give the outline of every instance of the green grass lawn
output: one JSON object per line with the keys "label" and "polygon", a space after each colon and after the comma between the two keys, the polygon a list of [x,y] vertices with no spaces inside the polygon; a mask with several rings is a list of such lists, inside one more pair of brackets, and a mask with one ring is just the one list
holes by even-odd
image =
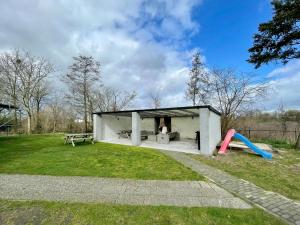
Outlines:
{"label": "green grass lawn", "polygon": [[290,143],[284,140],[265,139],[255,139],[251,141],[253,142],[260,143],[264,143],[268,144],[277,149],[279,148],[279,149],[283,148],[284,149],[293,149],[295,148],[295,144]]}
{"label": "green grass lawn", "polygon": [[0,201],[0,224],[61,224],[67,225],[70,224],[101,224],[105,225],[112,224],[126,224],[130,225],[153,224],[160,225],[187,224],[194,225],[198,224],[209,225],[221,224],[224,225],[228,224],[267,225],[275,225],[284,224],[283,222],[259,209],[254,208],[249,210],[210,208],[186,208],[182,207],[152,206],[133,206],[119,205],[97,204],[80,204],[44,202],[24,202]]}
{"label": "green grass lawn", "polygon": [[97,143],[93,145],[89,143],[78,144],[75,148],[71,144],[64,145],[63,136],[59,135],[32,135],[30,136],[0,137],[0,173],[33,174],[75,176],[87,176],[110,177],[141,179],[157,179],[180,180],[200,180],[205,179],[196,173],[161,153],[151,149],[136,147],[103,143]]}
{"label": "green grass lawn", "polygon": [[240,151],[232,151],[223,156],[221,155],[214,157],[192,156],[196,159],[202,162],[220,169],[240,178],[247,180],[267,190],[277,192],[292,199],[300,200],[300,150],[288,149],[279,152],[279,154],[273,154],[273,160],[266,160],[258,156]]}
{"label": "green grass lawn", "polygon": [[[0,137],[0,173],[36,174],[74,176],[87,176],[110,177],[141,179],[195,180],[200,180],[204,178],[158,151],[152,149],[128,146],[103,143],[90,144],[86,143],[79,144],[74,148],[70,145],[64,145],[62,135],[31,135],[33,136]],[[138,206],[99,204],[62,203],[35,201],[31,202],[25,201],[12,201],[0,200],[0,224],[164,224],[271,224],[284,224],[281,221],[259,209],[255,208],[246,210],[217,208],[202,208]]]}

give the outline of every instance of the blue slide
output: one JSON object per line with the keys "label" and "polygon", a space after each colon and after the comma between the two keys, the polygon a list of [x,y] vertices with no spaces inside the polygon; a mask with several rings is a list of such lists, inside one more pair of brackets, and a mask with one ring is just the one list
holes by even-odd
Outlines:
{"label": "blue slide", "polygon": [[252,150],[256,153],[262,156],[263,158],[268,159],[272,159],[272,154],[268,152],[264,151],[256,146],[245,137],[242,135],[238,133],[235,133],[233,137],[243,142],[244,143]]}

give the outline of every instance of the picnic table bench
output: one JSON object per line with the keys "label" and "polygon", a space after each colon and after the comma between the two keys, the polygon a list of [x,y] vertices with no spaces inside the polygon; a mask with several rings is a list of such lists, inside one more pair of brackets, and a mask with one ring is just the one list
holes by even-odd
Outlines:
{"label": "picnic table bench", "polygon": [[121,131],[117,132],[119,140],[121,138],[126,138],[130,139],[131,137],[132,130],[119,130]]}
{"label": "picnic table bench", "polygon": [[77,141],[81,141],[85,142],[87,140],[92,142],[93,145],[94,143],[93,133],[80,133],[78,134],[65,134],[64,140],[65,140],[64,144],[71,143],[72,143],[72,146],[75,147],[75,142]]}

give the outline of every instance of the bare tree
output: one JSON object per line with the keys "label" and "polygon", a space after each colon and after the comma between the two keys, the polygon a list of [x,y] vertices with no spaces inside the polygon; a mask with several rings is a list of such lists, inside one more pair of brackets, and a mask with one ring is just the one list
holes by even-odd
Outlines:
{"label": "bare tree", "polygon": [[128,107],[136,97],[137,95],[135,91],[131,92],[122,91],[113,89],[114,88],[109,88],[105,87],[102,92],[97,92],[95,98],[98,100],[94,101],[97,103],[96,108],[101,111],[116,111],[124,109]]}
{"label": "bare tree", "polygon": [[46,98],[49,94],[49,84],[45,81],[41,81],[36,87],[33,91],[33,98],[34,104],[36,111],[36,130],[39,134],[41,132],[42,126],[40,119],[40,113],[42,105],[46,99]]}
{"label": "bare tree", "polygon": [[48,102],[48,105],[50,109],[50,118],[51,126],[50,124],[51,130],[54,134],[57,130],[59,121],[60,121],[61,117],[62,117],[66,118],[67,116],[66,110],[64,110],[64,104],[61,97],[63,94],[58,90],[56,90],[56,91],[50,98]]}
{"label": "bare tree", "polygon": [[193,55],[192,66],[192,67],[189,74],[189,80],[187,83],[187,89],[185,95],[186,95],[186,99],[191,100],[193,105],[194,106],[200,103],[199,101],[201,100],[198,98],[206,92],[201,91],[201,88],[199,83],[200,79],[204,80],[207,75],[204,65],[201,60],[201,57],[199,52],[197,52]]}
{"label": "bare tree", "polygon": [[77,57],[73,57],[73,64],[69,67],[69,71],[66,75],[63,80],[69,87],[69,94],[66,96],[71,100],[71,104],[77,109],[77,111],[83,114],[84,126],[84,130],[86,133],[88,129],[88,125],[89,103],[88,99],[92,91],[92,87],[96,81],[100,81],[100,63],[90,56],[84,56],[80,55]]}
{"label": "bare tree", "polygon": [[249,109],[249,107],[260,100],[265,97],[266,94],[269,87],[266,83],[260,82],[253,82],[249,74],[237,73],[235,71],[226,69],[224,70],[216,69],[211,71],[209,79],[204,82],[208,83],[204,93],[210,103],[218,108],[222,114],[222,135],[230,128],[235,117],[237,115],[244,111]]}
{"label": "bare tree", "polygon": [[[40,57],[36,57],[27,52],[20,52],[19,50],[15,50],[10,52],[5,53],[0,56],[0,78],[3,85],[3,91],[13,105],[17,105],[21,104],[23,109],[27,112],[27,132],[31,134],[32,113],[32,109],[34,101],[33,96],[37,88],[40,84],[53,70],[52,65],[45,59]],[[16,125],[18,118],[17,115],[17,111],[15,110],[14,115],[14,119]]]}
{"label": "bare tree", "polygon": [[31,126],[33,113],[34,94],[41,83],[46,79],[49,74],[53,72],[53,67],[45,58],[32,56],[27,52],[21,56],[20,61],[21,59],[19,70],[19,74],[18,74],[20,82],[18,89],[23,107],[27,114],[27,132],[30,134],[32,130]]}
{"label": "bare tree", "polygon": [[[19,97],[18,93],[19,77],[20,58],[20,54],[18,49],[15,50],[11,52],[6,52],[0,55],[0,76],[1,90],[2,98],[8,100],[6,101],[12,104],[12,105],[17,106],[19,105]],[[18,124],[18,120],[17,109],[14,109],[14,124],[16,125]],[[16,133],[17,126],[14,126],[14,130]]]}
{"label": "bare tree", "polygon": [[149,98],[150,96],[151,102],[151,106],[155,108],[157,108],[161,107],[161,97],[159,92],[158,90],[154,92],[151,92]]}
{"label": "bare tree", "polygon": [[281,101],[278,107],[278,118],[280,122],[281,126],[282,133],[283,137],[286,133],[287,131],[287,123],[289,120],[289,118],[287,114],[286,115],[286,110],[285,110],[283,102]]}

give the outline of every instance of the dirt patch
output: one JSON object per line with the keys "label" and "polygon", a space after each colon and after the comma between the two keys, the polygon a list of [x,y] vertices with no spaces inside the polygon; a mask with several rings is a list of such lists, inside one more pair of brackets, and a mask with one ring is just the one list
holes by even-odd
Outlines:
{"label": "dirt patch", "polygon": [[37,225],[41,224],[45,215],[42,209],[38,207],[34,207],[30,208],[26,208],[8,209],[4,211],[0,212],[0,224],[12,224],[19,225],[30,224]]}
{"label": "dirt patch", "polygon": [[7,207],[0,209],[0,225],[4,224],[23,225],[27,224],[34,225],[39,225],[46,221],[50,220],[50,224],[62,224],[67,225],[72,224],[73,216],[71,213],[66,213],[56,212],[54,216],[54,214],[49,214],[49,212],[41,207],[37,206],[33,206],[28,208],[20,207],[7,206]]}
{"label": "dirt patch", "polygon": [[290,168],[293,172],[298,173],[300,173],[300,163],[296,163],[298,164],[294,164],[290,166]]}

